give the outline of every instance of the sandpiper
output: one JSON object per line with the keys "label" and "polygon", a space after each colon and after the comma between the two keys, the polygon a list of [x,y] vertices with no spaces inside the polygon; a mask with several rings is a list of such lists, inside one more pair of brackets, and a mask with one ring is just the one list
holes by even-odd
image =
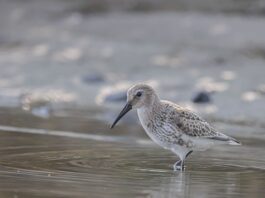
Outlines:
{"label": "sandpiper", "polygon": [[138,116],[142,126],[150,138],[159,145],[175,153],[180,159],[173,166],[175,171],[180,170],[184,170],[184,160],[194,151],[202,151],[216,144],[221,144],[240,145],[240,142],[233,138],[219,132],[208,124],[205,120],[189,110],[185,108],[166,100],[161,100],[151,86],[144,84],[137,84],[128,89],[127,94],[127,103],[111,126],[112,129],[120,119],[128,112],[133,109],[137,109]]}

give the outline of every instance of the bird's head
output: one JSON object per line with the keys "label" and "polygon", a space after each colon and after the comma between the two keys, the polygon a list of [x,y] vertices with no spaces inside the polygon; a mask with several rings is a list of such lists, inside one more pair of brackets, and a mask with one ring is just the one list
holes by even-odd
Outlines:
{"label": "bird's head", "polygon": [[111,127],[112,129],[120,119],[128,112],[133,109],[139,109],[137,108],[147,107],[153,104],[158,98],[154,90],[151,86],[144,84],[136,84],[128,89],[127,94],[127,102],[125,106],[122,110],[118,116],[115,120]]}

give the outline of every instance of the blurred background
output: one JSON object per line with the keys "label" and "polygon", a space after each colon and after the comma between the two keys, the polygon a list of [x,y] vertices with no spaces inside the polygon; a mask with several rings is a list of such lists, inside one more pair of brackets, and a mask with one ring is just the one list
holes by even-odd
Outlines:
{"label": "blurred background", "polygon": [[[1,150],[0,169],[3,173],[0,177],[1,181],[9,181],[0,185],[0,196],[35,197],[39,195],[50,197],[84,197],[89,193],[94,196],[168,197],[195,195],[199,194],[203,197],[215,192],[216,197],[223,197],[223,192],[230,198],[244,195],[262,197],[265,178],[264,144],[265,114],[265,0],[259,0],[73,0],[0,0],[0,146]],[[191,160],[191,170],[210,170],[216,174],[209,174],[206,180],[201,173],[195,172],[182,175],[180,179],[172,174],[170,165],[177,157],[159,148],[150,142],[140,126],[135,111],[128,114],[114,130],[110,131],[109,126],[123,106],[126,100],[126,89],[137,82],[145,82],[151,85],[158,91],[160,98],[170,100],[189,108],[203,116],[221,131],[237,138],[243,142],[242,148],[221,148],[217,151],[209,152]],[[225,177],[215,186],[210,186],[219,177]],[[108,185],[115,178],[115,185]],[[206,162],[209,155],[213,161]],[[223,166],[223,161],[230,162]],[[195,179],[194,186],[190,179]]]}

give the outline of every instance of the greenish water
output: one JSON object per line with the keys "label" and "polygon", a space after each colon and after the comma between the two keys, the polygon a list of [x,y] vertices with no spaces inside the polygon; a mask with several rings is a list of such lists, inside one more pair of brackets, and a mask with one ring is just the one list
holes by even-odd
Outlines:
{"label": "greenish water", "polygon": [[[265,155],[264,151],[265,145],[263,140],[240,138],[244,146],[236,147],[226,146],[213,149],[203,153],[195,153],[189,158],[185,172],[172,172],[172,165],[178,159],[171,153],[162,149],[143,137],[128,135],[126,131],[133,130],[125,127],[117,127],[115,131],[110,131],[106,123],[92,120],[87,122],[79,118],[79,123],[75,117],[62,118],[54,117],[49,120],[43,120],[21,114],[17,111],[1,111],[2,115],[10,118],[1,120],[0,131],[0,197],[124,197],[257,197],[264,197],[265,175]],[[75,123],[71,128],[66,126],[69,122]],[[11,122],[16,122],[15,127],[10,127]],[[38,130],[42,128],[48,128],[52,130]],[[3,125],[9,123],[9,128]],[[80,132],[71,132],[73,129]],[[33,127],[29,128],[31,122]]]}

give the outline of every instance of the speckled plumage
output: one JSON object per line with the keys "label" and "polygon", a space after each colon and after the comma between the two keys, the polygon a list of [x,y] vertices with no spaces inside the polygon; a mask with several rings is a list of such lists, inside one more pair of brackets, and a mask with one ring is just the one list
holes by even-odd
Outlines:
{"label": "speckled plumage", "polygon": [[[152,140],[164,148],[170,150],[179,156],[180,160],[174,166],[174,170],[183,170],[185,158],[193,151],[200,150],[204,150],[215,144],[238,144],[240,143],[233,138],[225,135],[219,132],[208,124],[207,122],[197,115],[189,110],[171,102],[163,100],[160,100],[156,93],[150,86],[143,84],[137,84],[129,89],[127,93],[127,104],[130,104],[132,109],[137,109],[139,119],[146,132]],[[141,96],[138,97],[139,92]],[[114,124],[115,126],[116,120]]]}

